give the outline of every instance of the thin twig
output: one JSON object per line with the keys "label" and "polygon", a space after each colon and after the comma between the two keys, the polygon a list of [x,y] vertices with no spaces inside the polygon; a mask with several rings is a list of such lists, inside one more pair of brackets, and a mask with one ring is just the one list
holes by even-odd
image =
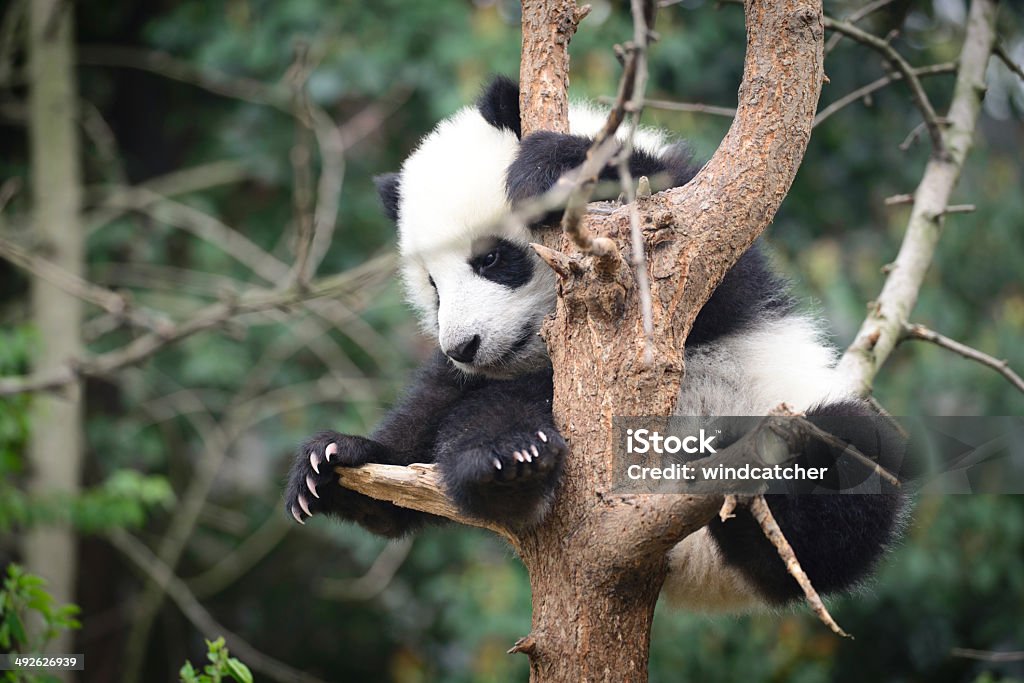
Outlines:
{"label": "thin twig", "polygon": [[[735,108],[697,103],[678,102],[672,101],[648,99],[644,99],[639,103],[642,107],[662,110],[686,112],[700,113],[731,118],[735,117],[736,112]],[[604,104],[612,104],[616,99],[606,96],[602,96],[597,99]]]}
{"label": "thin twig", "polygon": [[1011,662],[1024,661],[1024,651],[991,651],[956,647],[951,649],[950,654],[955,657],[959,657],[990,662]]}
{"label": "thin twig", "polygon": [[998,372],[1003,376],[1020,391],[1024,393],[1024,379],[1010,368],[1008,362],[1004,359],[997,359],[976,349],[956,341],[919,324],[904,324],[903,329],[904,333],[903,338],[927,341],[991,368]]}
{"label": "thin twig", "polygon": [[[883,8],[894,0],[876,0],[859,8],[844,19],[851,24],[855,24],[876,11]],[[834,33],[826,42],[824,49],[824,55],[827,56],[837,45],[842,39],[843,35],[840,33]]]}
{"label": "thin twig", "polygon": [[48,282],[64,292],[101,308],[116,318],[129,321],[134,325],[160,335],[171,330],[171,322],[163,317],[134,307],[124,295],[94,284],[64,269],[45,259],[37,257],[6,239],[0,237],[0,257],[21,268],[32,275]]}
{"label": "thin twig", "polygon": [[[615,272],[623,261],[614,242],[606,237],[594,237],[582,222],[582,218],[597,182],[599,174],[620,149],[615,135],[627,112],[627,108],[636,110],[643,98],[633,99],[638,73],[647,41],[646,22],[643,22],[645,29],[642,45],[634,41],[624,45],[624,66],[615,101],[610,110],[604,125],[594,137],[583,164],[575,171],[576,181],[568,196],[562,220],[562,229],[582,251],[595,257],[595,269],[606,274]],[[654,11],[653,3],[643,2],[638,6],[634,4],[634,22],[638,13]]]}
{"label": "thin twig", "polygon": [[[814,120],[814,127],[818,126],[831,116],[852,103],[867,97],[890,84],[903,79],[903,75],[898,72],[893,72],[859,88],[839,98],[819,111]],[[919,77],[924,77],[955,72],[957,66],[953,61],[914,69],[915,74]]]}
{"label": "thin twig", "polygon": [[297,236],[295,250],[295,260],[292,270],[291,281],[299,287],[304,287],[308,284],[309,274],[308,270],[310,249],[314,234],[314,225],[312,212],[313,196],[312,182],[313,174],[310,141],[312,122],[309,112],[309,97],[306,86],[311,72],[308,63],[309,45],[299,40],[295,47],[295,59],[285,78],[292,90],[295,115],[294,135],[295,139],[289,155],[293,173],[293,186],[292,197]]}
{"label": "thin twig", "polygon": [[822,622],[830,628],[836,634],[846,638],[852,638],[835,621],[824,604],[799,562],[793,550],[774,517],[764,496],[758,495],[753,498],[750,504],[750,509],[765,535],[775,546],[789,573],[797,581],[804,593],[806,600]]}
{"label": "thin twig", "polygon": [[291,530],[291,525],[275,510],[265,522],[254,532],[246,536],[236,550],[222,558],[214,565],[202,573],[187,580],[187,584],[193,593],[200,599],[218,593],[231,585],[276,547]]}
{"label": "thin twig", "polygon": [[904,78],[923,117],[931,139],[934,154],[940,158],[945,158],[947,153],[938,117],[914,69],[892,45],[884,39],[858,28],[850,23],[825,17],[824,22],[826,28],[839,32],[881,53],[885,58]]}
{"label": "thin twig", "polygon": [[[631,12],[634,26],[633,45],[636,73],[626,106],[630,113],[631,122],[619,158],[618,167],[620,179],[629,209],[632,265],[639,295],[644,341],[644,363],[649,366],[654,363],[655,343],[651,286],[648,274],[644,239],[641,230],[641,219],[637,199],[637,194],[629,167],[629,161],[633,148],[633,139],[640,122],[648,75],[647,60],[648,41],[658,6],[649,0],[631,0]],[[646,193],[650,194],[649,184]],[[646,178],[640,178],[646,183]]]}
{"label": "thin twig", "polygon": [[407,537],[387,544],[363,576],[352,579],[326,579],[320,582],[317,593],[328,600],[369,600],[378,595],[386,589],[408,556],[413,546],[413,538]]}
{"label": "thin twig", "polygon": [[1024,67],[1015,63],[1006,51],[1004,46],[1000,43],[996,43],[993,53],[1010,71],[1022,79],[1024,79]]}

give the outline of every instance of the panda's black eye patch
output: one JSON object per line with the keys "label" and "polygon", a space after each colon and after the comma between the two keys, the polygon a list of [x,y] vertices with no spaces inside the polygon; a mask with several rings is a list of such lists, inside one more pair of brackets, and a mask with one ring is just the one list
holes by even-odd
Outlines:
{"label": "panda's black eye patch", "polygon": [[533,262],[525,248],[507,240],[498,238],[481,241],[473,246],[474,256],[467,262],[476,274],[493,282],[515,289],[525,284],[531,279],[533,272]]}

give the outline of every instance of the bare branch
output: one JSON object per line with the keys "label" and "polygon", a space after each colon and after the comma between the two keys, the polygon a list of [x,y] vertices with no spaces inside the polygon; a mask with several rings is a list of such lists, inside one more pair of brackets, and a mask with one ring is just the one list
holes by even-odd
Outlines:
{"label": "bare branch", "polygon": [[[641,220],[637,199],[638,192],[634,187],[629,167],[629,161],[633,148],[633,136],[639,126],[648,75],[647,58],[648,41],[651,33],[657,7],[651,0],[632,0],[631,9],[634,27],[633,46],[636,74],[628,102],[624,105],[630,112],[631,122],[618,162],[619,175],[629,208],[630,226],[630,240],[633,272],[638,287],[644,342],[644,361],[648,366],[653,363],[655,350],[653,312],[645,246],[640,224]],[[639,181],[646,187],[642,193],[646,197],[650,197],[651,191],[648,179],[642,176]]]}
{"label": "bare branch", "polygon": [[289,154],[293,173],[293,209],[297,235],[295,250],[295,262],[293,266],[291,280],[299,287],[307,286],[309,278],[309,254],[314,235],[314,223],[312,214],[313,194],[312,183],[313,171],[312,152],[309,144],[312,121],[309,115],[310,101],[306,86],[311,70],[308,63],[309,45],[302,41],[297,41],[294,60],[285,77],[292,91],[293,105],[295,113],[294,142]]}
{"label": "bare branch", "polygon": [[166,318],[136,307],[124,295],[99,286],[61,268],[50,261],[35,256],[8,240],[0,238],[0,256],[31,274],[50,283],[64,292],[101,308],[116,318],[127,320],[138,327],[162,334],[170,330],[172,324]]}
{"label": "bare branch", "polygon": [[[814,126],[816,127],[845,107],[868,96],[892,83],[903,79],[903,75],[898,72],[893,72],[859,88],[839,98],[819,111],[814,120]],[[914,73],[919,77],[924,77],[955,72],[957,64],[950,62],[914,69]]]}
{"label": "bare branch", "polygon": [[354,468],[340,467],[336,469],[340,485],[376,499],[389,501],[401,507],[416,510],[448,519],[466,525],[488,529],[504,537],[515,545],[517,540],[510,530],[496,524],[462,515],[444,492],[443,485],[435,466],[430,464],[413,464],[406,466],[372,464]]}
{"label": "bare branch", "polygon": [[235,550],[221,559],[214,565],[202,573],[186,580],[187,586],[199,600],[220,592],[232,584],[241,576],[254,566],[279,544],[292,529],[291,525],[275,510],[265,522],[252,533],[248,534]]}
{"label": "bare branch", "polygon": [[935,251],[952,191],[958,180],[976,128],[985,86],[986,67],[994,46],[996,6],[992,0],[975,0],[971,6],[952,102],[947,117],[948,125],[943,134],[949,154],[941,158],[933,155],[929,161],[913,198],[913,206],[904,238],[898,254],[890,269],[879,297],[869,308],[869,312],[856,337],[841,359],[837,369],[849,378],[852,386],[864,396],[870,392],[872,380],[903,334],[903,328],[916,302],[920,288]]}
{"label": "bare branch", "polygon": [[991,368],[1002,375],[1020,391],[1024,392],[1024,379],[1010,368],[1008,362],[1004,359],[997,359],[971,347],[956,341],[919,324],[904,324],[903,329],[903,339],[914,339],[927,341]]}
{"label": "bare branch", "polygon": [[947,156],[946,146],[939,121],[934,109],[917,76],[914,69],[888,41],[858,28],[850,23],[825,17],[825,27],[839,32],[881,53],[890,64],[903,76],[923,117],[932,141],[933,153],[941,158]]}
{"label": "bare branch", "polygon": [[[710,105],[699,103],[689,103],[660,100],[644,99],[641,104],[645,108],[660,109],[662,110],[701,113],[730,118],[733,118],[736,114],[735,108]],[[606,104],[614,101],[613,98],[602,97],[598,99]]]}
{"label": "bare branch", "polygon": [[523,137],[539,130],[568,133],[568,121],[568,102],[569,44],[581,21],[590,11],[590,5],[577,6],[575,0],[524,0],[522,7],[523,18],[520,75],[520,105]]}
{"label": "bare branch", "polygon": [[996,43],[993,53],[1010,71],[1022,79],[1024,79],[1024,67],[1015,63],[1007,52],[1004,46],[1000,43]]}
{"label": "bare branch", "polygon": [[767,538],[773,543],[786,566],[787,570],[800,586],[804,593],[806,600],[822,622],[826,624],[834,633],[847,638],[851,637],[834,621],[808,577],[801,566],[794,552],[770,510],[764,496],[755,496],[750,504],[751,512],[761,527]]}
{"label": "bare branch", "polygon": [[[851,24],[855,24],[859,21],[890,4],[894,0],[875,0],[859,8],[846,17],[845,21]],[[826,57],[838,44],[842,40],[843,34],[836,32],[825,42],[824,53]]]}
{"label": "bare branch", "polygon": [[1024,661],[1024,651],[992,651],[956,647],[951,649],[950,654],[955,657],[959,657],[976,660],[991,662],[1011,662]]}
{"label": "bare branch", "polygon": [[78,46],[76,54],[79,65],[114,67],[148,71],[170,79],[190,84],[223,96],[275,108],[288,114],[292,113],[291,95],[285,85],[270,85],[254,79],[232,75],[206,67],[200,67],[162,52],[121,46],[99,45]]}
{"label": "bare branch", "polygon": [[412,549],[413,540],[410,536],[387,544],[363,576],[352,579],[326,579],[320,582],[318,593],[326,599],[337,600],[368,600],[380,594],[390,583]]}

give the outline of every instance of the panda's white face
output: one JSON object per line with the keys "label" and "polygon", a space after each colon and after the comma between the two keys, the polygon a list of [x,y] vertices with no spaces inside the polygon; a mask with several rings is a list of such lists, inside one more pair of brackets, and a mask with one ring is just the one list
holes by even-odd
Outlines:
{"label": "panda's white face", "polygon": [[515,157],[519,142],[514,133],[490,126],[474,108],[467,108],[439,124],[402,166],[398,207],[399,246],[402,258],[402,272],[409,298],[419,313],[424,330],[436,336],[439,346],[460,370],[498,378],[509,377],[543,367],[547,363],[546,347],[537,332],[545,316],[553,310],[556,296],[554,275],[529,246],[531,235],[525,226],[497,228],[498,221],[510,211],[505,192],[505,171]]}

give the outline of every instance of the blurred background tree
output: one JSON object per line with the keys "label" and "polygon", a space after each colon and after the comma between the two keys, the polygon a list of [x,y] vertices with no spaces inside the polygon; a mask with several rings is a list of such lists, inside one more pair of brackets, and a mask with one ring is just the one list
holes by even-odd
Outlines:
{"label": "blurred background tree", "polygon": [[[18,541],[33,529],[72,528],[79,557],[73,599],[83,607],[73,649],[88,654],[87,681],[174,680],[183,661],[203,658],[206,639],[226,635],[232,652],[264,677],[289,666],[326,680],[465,681],[526,680],[526,660],[504,652],[530,626],[526,575],[499,540],[471,529],[436,529],[390,546],[358,529],[318,519],[298,528],[283,513],[280,488],[295,444],[320,427],[366,434],[432,343],[419,337],[387,263],[395,234],[378,209],[371,176],[394,169],[433,123],[473,99],[489,73],[518,73],[518,3],[502,0],[356,3],[168,0],[148,3],[110,0],[77,7],[74,34],[83,184],[84,278],[125,296],[131,316],[89,306],[81,335],[93,354],[117,349],[200,309],[288,279],[304,223],[328,198],[309,185],[332,167],[340,184],[335,236],[317,268],[320,275],[343,273],[374,259],[381,265],[336,297],[238,315],[159,350],[146,362],[83,380],[83,494],[35,496],[28,488],[27,443],[53,426],[33,415],[34,394],[0,397],[0,567],[22,556]],[[779,614],[711,618],[662,610],[654,625],[651,680],[960,681],[1024,680],[1024,661],[990,662],[953,657],[953,647],[1024,651],[1024,500],[1018,497],[961,496],[920,501],[906,539],[867,590],[832,602],[834,615],[857,640],[837,640],[801,608]],[[913,190],[929,151],[925,140],[902,145],[921,120],[905,89],[897,83],[843,109],[817,127],[796,183],[768,235],[780,265],[830,324],[839,348],[849,343],[899,244],[908,208],[886,206],[883,198]],[[993,58],[982,124],[955,198],[978,210],[950,217],[914,319],[1024,368],[1024,124],[1024,81]],[[729,4],[683,0],[660,11],[648,96],[657,99],[734,107],[745,45],[741,11]],[[1022,415],[1024,397],[995,373],[928,344],[899,347],[876,382],[876,397],[895,415]],[[0,28],[0,238],[32,250],[27,37],[29,1],[8,0]],[[885,36],[916,66],[948,62],[959,54],[967,5],[961,0],[885,3],[859,25]],[[611,95],[620,68],[610,47],[632,34],[627,5],[598,0],[573,42],[572,94],[581,98]],[[26,271],[0,259],[0,375],[22,375],[45,340],[34,323]],[[844,39],[828,54],[822,107],[887,73],[877,53]],[[689,140],[698,159],[710,156],[730,123],[727,116],[651,109],[644,118]],[[999,17],[1002,45],[1017,64],[1024,62],[1024,13],[1007,3]],[[937,75],[923,82],[940,111],[950,99],[951,76]],[[835,1],[824,7],[830,16],[847,17],[863,3]],[[341,154],[321,154],[325,129]],[[240,640],[269,661],[252,662]]]}

